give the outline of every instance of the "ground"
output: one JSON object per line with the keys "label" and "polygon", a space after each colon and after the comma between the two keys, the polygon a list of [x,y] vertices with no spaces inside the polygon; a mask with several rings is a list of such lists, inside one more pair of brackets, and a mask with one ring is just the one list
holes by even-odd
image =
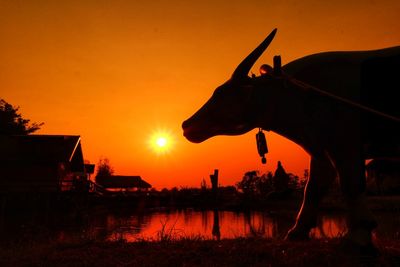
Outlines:
{"label": "ground", "polygon": [[380,253],[379,257],[349,256],[338,239],[322,240],[314,240],[307,242],[291,242],[261,239],[205,240],[193,238],[186,239],[153,242],[143,241],[135,243],[115,242],[99,242],[91,241],[71,243],[50,243],[38,245],[32,244],[15,244],[3,247],[0,252],[0,266],[91,266],[325,266],[400,266],[400,244],[393,242],[377,242]]}

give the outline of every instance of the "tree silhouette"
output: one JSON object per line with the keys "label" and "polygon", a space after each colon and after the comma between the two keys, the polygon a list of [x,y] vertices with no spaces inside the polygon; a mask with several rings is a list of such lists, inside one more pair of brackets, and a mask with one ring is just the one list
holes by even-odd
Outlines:
{"label": "tree silhouette", "polygon": [[258,185],[258,189],[260,194],[265,196],[266,195],[270,192],[274,190],[273,185],[273,176],[272,172],[269,172],[262,175],[261,176]]}
{"label": "tree silhouette", "polygon": [[45,123],[34,123],[30,124],[30,119],[24,119],[20,113],[18,113],[19,107],[15,107],[10,104],[4,100],[0,98],[0,135],[26,135],[34,132],[40,129],[40,127]]}
{"label": "tree silhouette", "polygon": [[114,172],[113,168],[112,168],[108,159],[106,158],[102,159],[100,159],[97,165],[97,170],[96,177],[95,179],[98,184],[102,184],[103,181],[110,177],[111,177]]}
{"label": "tree silhouette", "polygon": [[237,189],[241,191],[245,197],[256,198],[267,196],[274,192],[289,192],[292,190],[296,190],[303,189],[305,184],[304,179],[300,180],[298,176],[291,173],[287,173],[283,167],[281,162],[279,160],[278,163],[277,168],[274,174],[270,172],[260,175],[259,171],[254,171],[256,170],[246,172],[242,178],[242,180],[236,184]]}
{"label": "tree silhouette", "polygon": [[206,179],[203,179],[200,186],[203,191],[207,190],[207,184],[205,180]]}
{"label": "tree silhouette", "polygon": [[259,178],[258,175],[258,171],[249,171],[245,173],[241,181],[236,184],[237,188],[242,191],[245,195],[250,196],[256,195],[258,190],[257,186]]}
{"label": "tree silhouette", "polygon": [[245,173],[241,181],[236,184],[237,189],[241,190],[245,196],[252,196],[250,197],[259,196],[265,196],[265,195],[273,190],[272,179],[273,177],[271,171],[266,174],[259,175],[259,171],[252,170],[254,171],[249,171]]}

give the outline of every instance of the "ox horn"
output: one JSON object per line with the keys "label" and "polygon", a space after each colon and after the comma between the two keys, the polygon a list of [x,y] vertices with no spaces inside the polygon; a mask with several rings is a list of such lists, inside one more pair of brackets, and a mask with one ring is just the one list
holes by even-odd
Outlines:
{"label": "ox horn", "polygon": [[248,74],[251,68],[257,60],[262,54],[266,49],[272,41],[277,31],[276,27],[258,47],[249,54],[238,66],[234,72],[232,76],[232,78],[239,78],[246,77]]}

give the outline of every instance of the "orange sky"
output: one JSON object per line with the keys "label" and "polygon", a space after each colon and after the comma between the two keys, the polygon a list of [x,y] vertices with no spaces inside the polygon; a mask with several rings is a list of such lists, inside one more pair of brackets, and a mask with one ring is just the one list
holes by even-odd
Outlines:
{"label": "orange sky", "polygon": [[[263,172],[275,169],[277,160],[281,160],[287,171],[300,174],[308,167],[309,158],[301,148],[274,134],[266,134],[270,151],[266,167],[260,163],[255,144],[255,130],[243,136],[231,137],[215,137],[201,144],[191,144],[182,136],[181,123],[195,112],[211,95],[214,89],[228,79],[238,63],[274,28],[278,27],[278,33],[270,48],[254,67],[253,72],[258,74],[258,67],[263,63],[271,63],[272,55],[281,54],[284,63],[311,53],[332,50],[361,50],[400,45],[400,0],[366,1],[311,1],[227,1],[218,0],[196,1],[144,1],[34,0],[0,0],[0,98],[20,107],[23,115],[35,122],[46,122],[38,134],[66,134],[81,135],[84,157],[96,164],[100,157],[108,157],[117,174],[140,175],[157,188],[178,186],[196,186],[216,168],[220,168],[220,182],[224,185],[233,184],[240,180],[245,171],[257,169]],[[148,144],[153,132],[168,131],[173,137],[173,147],[167,154],[157,155]]]}

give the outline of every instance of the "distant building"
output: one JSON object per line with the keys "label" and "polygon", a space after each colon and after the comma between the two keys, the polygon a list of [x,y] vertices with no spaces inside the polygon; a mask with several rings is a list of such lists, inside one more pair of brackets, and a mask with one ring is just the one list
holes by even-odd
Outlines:
{"label": "distant building", "polygon": [[96,182],[100,185],[107,189],[118,190],[116,189],[123,190],[146,190],[152,187],[151,186],[151,185],[145,181],[139,176],[129,176],[115,175],[111,175],[113,176],[105,177],[97,177]]}
{"label": "distant building", "polygon": [[79,191],[88,189],[88,179],[83,158],[80,136],[52,135],[16,135],[14,136],[0,136],[0,192],[55,192],[75,190]]}

